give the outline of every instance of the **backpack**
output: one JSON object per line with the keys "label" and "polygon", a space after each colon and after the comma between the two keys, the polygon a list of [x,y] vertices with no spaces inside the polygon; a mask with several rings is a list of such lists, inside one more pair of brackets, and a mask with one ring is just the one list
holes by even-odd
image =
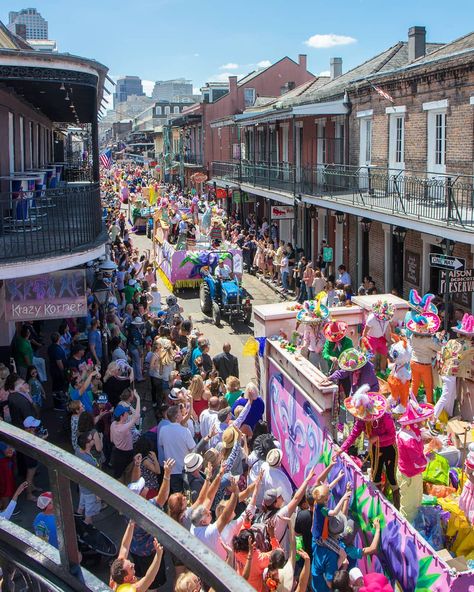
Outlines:
{"label": "backpack", "polygon": [[185,383],[189,382],[193,376],[191,370],[190,365],[192,357],[192,348],[188,348],[188,350],[185,355],[181,364],[179,371],[182,382]]}
{"label": "backpack", "polygon": [[252,533],[255,544],[257,549],[262,552],[268,552],[272,550],[270,538],[268,534],[267,525],[263,522],[261,522],[252,524],[250,530]]}

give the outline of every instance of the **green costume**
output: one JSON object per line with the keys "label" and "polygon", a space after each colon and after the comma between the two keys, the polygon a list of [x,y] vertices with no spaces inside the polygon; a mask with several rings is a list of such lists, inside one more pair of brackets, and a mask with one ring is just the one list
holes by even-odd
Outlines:
{"label": "green costume", "polygon": [[347,337],[343,337],[340,341],[336,342],[332,342],[327,339],[324,345],[322,355],[323,359],[326,360],[331,369],[332,362],[331,358],[334,357],[339,358],[342,352],[349,349],[354,347],[351,339]]}

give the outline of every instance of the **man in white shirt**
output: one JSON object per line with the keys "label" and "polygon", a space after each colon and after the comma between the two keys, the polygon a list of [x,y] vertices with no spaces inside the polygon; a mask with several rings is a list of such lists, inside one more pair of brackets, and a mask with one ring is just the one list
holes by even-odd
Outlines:
{"label": "man in white shirt", "polygon": [[184,458],[188,454],[195,448],[195,443],[191,433],[188,428],[181,425],[183,417],[180,405],[172,405],[167,412],[167,417],[170,422],[168,425],[163,426],[159,433],[158,440],[158,449],[162,449],[164,458],[173,458],[175,462],[170,479],[170,493],[183,492],[183,479],[182,474],[184,467]]}
{"label": "man in white shirt", "polygon": [[220,404],[220,399],[216,396],[211,396],[208,402],[208,409],[204,409],[201,413],[199,417],[200,431],[202,438],[208,437],[215,425],[217,429],[219,425],[218,413]]}
{"label": "man in white shirt", "polygon": [[222,281],[230,279],[232,275],[230,268],[227,264],[225,264],[223,260],[220,260],[216,269],[214,273],[216,278]]}
{"label": "man in white shirt", "polygon": [[282,452],[278,447],[269,451],[266,457],[266,461],[262,464],[261,469],[263,474],[262,479],[262,484],[259,495],[257,497],[257,506],[259,506],[263,503],[264,493],[269,490],[274,489],[281,491],[281,495],[285,504],[289,503],[293,495],[293,488],[289,479],[281,468]]}
{"label": "man in white shirt", "polygon": [[345,265],[341,264],[338,268],[338,276],[337,281],[345,285],[351,285],[352,282],[350,274],[347,271]]}
{"label": "man in white shirt", "polygon": [[236,481],[232,480],[230,487],[231,492],[231,496],[224,509],[214,523],[211,523],[212,518],[212,514],[209,508],[204,505],[200,505],[193,509],[191,516],[192,525],[191,532],[201,541],[205,544],[222,559],[225,560],[227,553],[222,543],[221,534],[226,526],[232,519],[238,501],[239,491]]}

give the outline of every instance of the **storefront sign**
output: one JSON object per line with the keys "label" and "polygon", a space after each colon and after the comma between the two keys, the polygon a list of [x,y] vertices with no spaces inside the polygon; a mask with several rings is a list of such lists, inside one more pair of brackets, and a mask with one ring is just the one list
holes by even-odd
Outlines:
{"label": "storefront sign", "polygon": [[281,206],[277,205],[271,207],[271,219],[275,220],[288,219],[294,219],[294,210],[293,206]]}
{"label": "storefront sign", "polygon": [[449,256],[436,253],[430,253],[430,266],[438,268],[452,270],[452,269],[457,270],[465,269],[466,260],[465,259],[452,256]]}
{"label": "storefront sign", "polygon": [[324,247],[323,250],[323,261],[326,262],[332,262],[333,260],[333,248],[331,247]]}
{"label": "storefront sign", "polygon": [[57,318],[78,317],[86,316],[87,311],[87,302],[84,270],[69,270],[28,277],[5,280],[5,321],[21,321]]}
{"label": "storefront sign", "polygon": [[461,293],[470,293],[474,292],[474,269],[469,269],[465,270],[440,271],[440,283],[439,292],[452,294]]}
{"label": "storefront sign", "polygon": [[238,204],[242,203],[241,202],[241,194],[240,190],[234,190],[233,192],[232,199],[233,203]]}
{"label": "storefront sign", "polygon": [[404,277],[405,281],[415,286],[420,286],[420,255],[416,253],[406,250],[405,254]]}

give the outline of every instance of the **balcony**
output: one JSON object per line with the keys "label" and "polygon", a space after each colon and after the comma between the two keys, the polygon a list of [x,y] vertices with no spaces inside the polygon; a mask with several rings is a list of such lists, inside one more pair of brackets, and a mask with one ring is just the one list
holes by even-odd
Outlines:
{"label": "balcony", "polygon": [[79,183],[77,184],[67,184],[62,188],[20,193],[0,193],[0,267],[4,264],[17,264],[27,261],[31,264],[36,260],[67,255],[90,250],[106,242],[106,233],[103,225],[99,185],[90,183]]}
{"label": "balcony", "polygon": [[324,207],[330,205],[358,215],[367,215],[367,211],[390,217],[438,225],[474,234],[474,187],[472,177],[457,175],[435,175],[413,171],[403,171],[370,167],[355,167],[346,165],[330,164],[305,167],[297,167],[289,163],[268,164],[232,161],[224,162],[212,162],[213,177],[240,184],[244,190],[254,188],[283,194],[287,197],[301,195],[304,201]]}

